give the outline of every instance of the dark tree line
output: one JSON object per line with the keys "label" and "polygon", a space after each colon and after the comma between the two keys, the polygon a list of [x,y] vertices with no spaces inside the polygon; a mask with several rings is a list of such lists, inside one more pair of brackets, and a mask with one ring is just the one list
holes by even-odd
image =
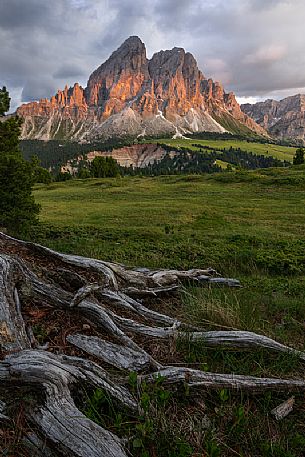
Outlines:
{"label": "dark tree line", "polygon": [[[22,141],[21,147],[25,158],[37,157],[41,162],[43,166],[52,170],[53,177],[57,180],[66,180],[75,177],[83,179],[91,177],[111,177],[121,175],[151,175],[187,173],[210,173],[222,171],[221,167],[216,164],[216,160],[221,160],[236,168],[252,170],[259,168],[278,167],[289,166],[288,162],[279,160],[271,156],[258,155],[240,148],[219,148],[193,143],[192,146],[199,148],[199,151],[193,151],[186,148],[177,148],[163,144],[158,145],[168,152],[176,152],[175,158],[168,154],[160,161],[141,169],[137,169],[121,167],[111,158],[96,157],[90,165],[87,159],[87,153],[96,150],[108,151],[133,144],[131,140],[110,140],[105,143],[98,142],[85,144],[66,142],[62,142],[55,140],[45,142],[37,140]],[[221,139],[244,139],[241,135],[222,134],[211,132],[206,132],[202,134],[195,134],[199,137],[218,139],[221,134]],[[78,171],[74,173],[60,173],[61,166],[68,162]]]}
{"label": "dark tree line", "polygon": [[[118,164],[112,157],[96,157],[91,164],[84,159],[78,163],[72,161],[71,165],[78,169],[72,176],[70,173],[58,173],[55,179],[60,181],[74,178],[75,177],[83,179],[93,177],[99,178],[104,177],[112,177],[129,175],[134,176],[138,175],[147,176],[167,175],[176,174],[196,174],[220,172],[224,170],[215,161],[220,160],[228,164],[228,169],[234,167],[240,169],[253,170],[258,168],[281,167],[290,165],[289,162],[284,162],[270,156],[257,155],[250,152],[232,148],[219,150],[215,148],[208,147],[203,146],[201,151],[193,151],[186,148],[176,149],[170,146],[161,144],[160,146],[167,151],[164,157],[160,161],[156,161],[143,168],[123,167]],[[192,146],[200,146],[194,144]],[[171,154],[175,152],[174,156]]]}
{"label": "dark tree line", "polygon": [[273,144],[283,146],[298,146],[302,144],[302,140],[294,139],[279,139],[268,137],[264,137],[254,134],[251,136],[243,134],[232,133],[228,132],[221,133],[217,132],[194,132],[196,133],[186,135],[191,139],[212,140],[232,140],[245,141],[249,143],[269,144]]}
{"label": "dark tree line", "polygon": [[[182,169],[193,169],[197,172],[212,172],[219,171],[219,167],[214,166],[216,160],[220,160],[236,167],[244,169],[251,169],[290,166],[290,163],[286,161],[281,161],[271,156],[258,155],[251,152],[241,150],[240,148],[218,149],[207,146],[193,144],[192,146],[201,147],[200,151],[194,151],[184,148],[176,149],[167,145],[161,145],[168,153],[175,151],[180,158],[181,159],[177,162],[176,157],[169,161],[170,157],[166,158],[167,166],[176,168],[174,163],[178,163],[183,162]],[[162,160],[156,167],[154,163],[154,171],[162,167]],[[206,169],[208,166],[209,170]]]}
{"label": "dark tree line", "polygon": [[[66,164],[69,160],[73,160],[80,156],[84,156],[89,152],[96,150],[111,151],[126,146],[130,146],[134,144],[134,139],[129,138],[123,139],[110,139],[104,142],[82,143],[54,140],[47,141],[33,140],[24,140],[20,142],[20,148],[24,158],[29,161],[32,156],[37,156],[42,166],[47,169],[51,169],[58,173],[62,165]],[[207,132],[189,134],[190,139],[221,140],[241,140],[256,143],[271,143],[280,144],[280,141],[274,141],[261,137],[246,137],[242,135],[226,133]],[[221,149],[216,149],[208,146],[206,147],[200,144],[195,145],[202,150],[206,149],[210,151],[215,150],[219,151]],[[169,148],[165,144],[160,144],[164,149]],[[169,146],[170,150],[176,149]],[[226,147],[224,150],[231,149]],[[281,165],[272,165],[276,167]],[[240,152],[240,149],[235,150]]]}
{"label": "dark tree line", "polygon": [[30,160],[32,156],[37,156],[39,159],[41,164],[44,168],[51,169],[57,172],[60,170],[61,166],[65,164],[69,161],[75,159],[80,156],[84,156],[88,153],[95,150],[111,151],[114,149],[120,148],[124,146],[129,146],[134,143],[130,140],[118,140],[114,139],[106,142],[82,143],[53,140],[48,141],[34,140],[24,140],[20,142],[20,146],[23,156],[26,160]]}
{"label": "dark tree line", "polygon": [[138,175],[140,174],[144,176],[170,175],[175,174],[197,174],[218,172],[222,171],[221,167],[215,164],[215,160],[208,156],[191,151],[181,151],[173,157],[170,156],[169,152],[163,157],[161,161],[157,161],[143,168],[121,168],[123,175]]}

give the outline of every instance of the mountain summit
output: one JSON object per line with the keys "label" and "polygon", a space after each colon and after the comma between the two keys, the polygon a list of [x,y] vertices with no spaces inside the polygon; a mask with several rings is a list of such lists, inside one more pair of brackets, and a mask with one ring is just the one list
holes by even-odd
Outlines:
{"label": "mountain summit", "polygon": [[16,112],[24,119],[22,134],[22,138],[43,139],[65,139],[82,140],[105,139],[113,137],[134,137],[164,135],[174,135],[179,136],[192,132],[208,131],[217,132],[229,131],[236,132],[247,132],[251,131],[265,135],[265,130],[242,112],[233,93],[225,93],[220,83],[204,77],[193,55],[180,48],[158,52],[148,61],[144,43],[136,36],[131,36],[101,65],[91,74],[85,89],[77,84],[58,92],[50,100],[46,99],[22,105]]}

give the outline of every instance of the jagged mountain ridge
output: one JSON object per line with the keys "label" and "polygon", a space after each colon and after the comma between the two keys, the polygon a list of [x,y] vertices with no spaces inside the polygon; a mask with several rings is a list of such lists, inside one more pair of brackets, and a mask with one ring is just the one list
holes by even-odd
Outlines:
{"label": "jagged mountain ridge", "polygon": [[24,119],[22,133],[22,138],[41,139],[47,140],[52,139],[94,140],[100,138],[122,137],[127,136],[134,137],[164,135],[180,135],[198,131],[209,131],[222,132],[226,130],[242,129],[263,135],[267,132],[241,111],[233,93],[225,93],[220,83],[206,78],[198,68],[197,63],[193,55],[180,48],[157,52],[151,59],[147,59],[145,44],[137,37],[133,36],[128,38],[106,61],[91,74],[84,90],[77,82],[72,89],[67,87],[51,98],[24,104],[16,112]]}
{"label": "jagged mountain ridge", "polygon": [[244,113],[250,116],[273,136],[282,139],[288,138],[302,140],[305,144],[305,94],[299,94],[282,99],[280,101],[269,99],[263,102],[259,102],[254,104],[244,104],[240,106]]}

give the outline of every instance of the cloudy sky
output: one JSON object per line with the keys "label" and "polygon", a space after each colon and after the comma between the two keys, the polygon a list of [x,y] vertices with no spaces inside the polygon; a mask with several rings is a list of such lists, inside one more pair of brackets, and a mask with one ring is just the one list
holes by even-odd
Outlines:
{"label": "cloudy sky", "polygon": [[148,56],[161,49],[169,49],[175,46],[182,47],[194,54],[203,73],[207,76],[222,82],[227,90],[233,90],[241,101],[253,101],[268,98],[279,98],[305,91],[305,0],[0,0],[0,86],[6,85],[10,91],[13,110],[19,103],[49,97],[66,84],[71,85],[76,81],[85,86],[89,75],[97,67],[130,35],[137,35],[145,42]]}

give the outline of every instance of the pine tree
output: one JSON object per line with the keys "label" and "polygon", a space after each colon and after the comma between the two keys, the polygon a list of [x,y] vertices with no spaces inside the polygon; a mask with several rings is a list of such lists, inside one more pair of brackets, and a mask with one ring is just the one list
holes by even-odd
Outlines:
{"label": "pine tree", "polygon": [[294,157],[293,158],[293,164],[296,165],[304,164],[304,149],[302,148],[298,148],[300,149],[297,149]]}
{"label": "pine tree", "polygon": [[91,173],[92,177],[99,178],[111,177],[115,177],[119,176],[120,173],[118,163],[111,157],[104,157],[98,156],[96,157],[95,157],[91,164]]}
{"label": "pine tree", "polygon": [[31,226],[37,222],[37,216],[39,212],[39,206],[35,202],[32,193],[32,187],[34,183],[34,176],[32,164],[24,160],[19,149],[19,141],[21,121],[18,117],[14,116],[7,118],[3,117],[5,113],[9,110],[10,102],[9,94],[4,86],[0,91],[0,228],[5,229],[10,233],[14,235],[26,235],[29,231]]}
{"label": "pine tree", "polygon": [[6,87],[2,87],[4,88],[0,89],[0,116],[2,116],[9,110],[10,104],[10,100],[8,90],[7,92]]}

